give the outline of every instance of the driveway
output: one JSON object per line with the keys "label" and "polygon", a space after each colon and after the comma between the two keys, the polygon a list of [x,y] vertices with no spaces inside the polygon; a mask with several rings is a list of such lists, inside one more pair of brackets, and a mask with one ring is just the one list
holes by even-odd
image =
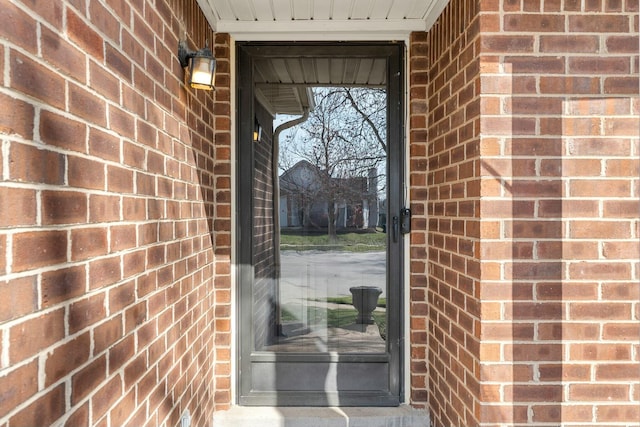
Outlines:
{"label": "driveway", "polygon": [[386,280],[386,251],[357,253],[333,251],[300,251],[286,250],[281,252],[281,273],[280,290],[282,303],[297,300],[323,299],[327,297],[350,296],[349,288],[355,286],[377,286],[383,290],[381,297],[385,296]]}

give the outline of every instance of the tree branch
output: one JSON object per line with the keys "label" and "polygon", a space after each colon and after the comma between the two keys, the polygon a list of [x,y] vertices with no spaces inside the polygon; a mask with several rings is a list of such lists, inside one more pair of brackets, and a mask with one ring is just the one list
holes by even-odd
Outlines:
{"label": "tree branch", "polygon": [[377,128],[368,115],[363,111],[360,108],[353,97],[350,88],[345,88],[344,91],[352,106],[361,116],[367,123],[371,128],[379,143],[382,147],[385,152],[387,152],[387,147]]}

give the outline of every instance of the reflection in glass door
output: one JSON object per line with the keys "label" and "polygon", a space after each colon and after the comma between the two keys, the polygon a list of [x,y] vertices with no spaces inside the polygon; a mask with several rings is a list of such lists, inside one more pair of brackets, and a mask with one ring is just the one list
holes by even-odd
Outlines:
{"label": "reflection in glass door", "polygon": [[[397,405],[400,401],[400,364],[401,238],[394,219],[402,204],[400,124],[401,46],[393,44],[370,46],[270,46],[242,43],[239,48],[239,68],[250,68],[252,85],[243,85],[248,76],[239,76],[239,107],[250,104],[252,115],[241,116],[239,136],[248,135],[246,123],[261,137],[239,142],[239,165],[250,162],[251,167],[239,166],[239,188],[240,334],[240,403],[250,405]],[[303,117],[289,112],[283,94],[294,92],[305,111]],[[269,79],[270,72],[279,75],[277,84]]]}
{"label": "reflection in glass door", "polygon": [[[263,351],[296,352],[385,353],[387,238],[384,225],[386,194],[386,90],[378,88],[318,87],[310,91],[314,107],[307,119],[280,136],[278,166],[279,210],[277,219],[279,230],[279,287],[275,300],[276,318],[279,322],[273,338],[257,337]],[[277,118],[277,122],[288,118]]]}

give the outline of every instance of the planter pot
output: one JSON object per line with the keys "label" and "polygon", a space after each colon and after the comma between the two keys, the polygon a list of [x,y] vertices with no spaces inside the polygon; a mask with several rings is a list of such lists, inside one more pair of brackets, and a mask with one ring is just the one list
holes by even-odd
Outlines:
{"label": "planter pot", "polygon": [[367,286],[360,286],[356,287],[351,287],[350,291],[352,295],[353,306],[357,309],[358,313],[356,320],[356,324],[373,324],[374,322],[372,315],[373,310],[377,307],[378,298],[382,291],[379,287]]}

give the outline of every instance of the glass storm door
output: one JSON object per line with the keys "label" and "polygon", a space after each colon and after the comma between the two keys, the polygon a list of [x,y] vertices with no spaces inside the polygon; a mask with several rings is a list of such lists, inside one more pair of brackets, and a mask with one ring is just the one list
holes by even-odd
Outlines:
{"label": "glass storm door", "polygon": [[402,235],[399,223],[403,200],[403,44],[288,44],[238,43],[237,211],[236,252],[238,271],[238,383],[240,405],[315,406],[394,406],[401,402],[402,315]]}

